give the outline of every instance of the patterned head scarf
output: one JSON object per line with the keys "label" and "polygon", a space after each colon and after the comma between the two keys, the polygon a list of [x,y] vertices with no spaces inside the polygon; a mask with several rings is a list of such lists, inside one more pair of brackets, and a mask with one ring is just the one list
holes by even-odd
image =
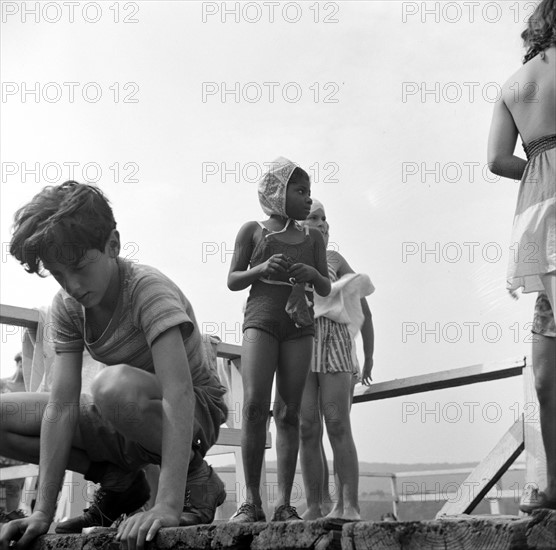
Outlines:
{"label": "patterned head scarf", "polygon": [[259,201],[264,212],[268,215],[277,215],[288,218],[286,211],[286,191],[288,182],[293,172],[299,165],[283,157],[279,157],[270,164],[268,171],[263,176],[258,185],[258,191]]}

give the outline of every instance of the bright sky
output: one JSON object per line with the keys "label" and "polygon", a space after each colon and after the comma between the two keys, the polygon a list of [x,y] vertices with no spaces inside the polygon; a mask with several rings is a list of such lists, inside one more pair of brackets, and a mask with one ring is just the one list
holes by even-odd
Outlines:
{"label": "bright sky", "polygon": [[[69,179],[96,181],[111,199],[123,241],[122,256],[157,267],[176,281],[193,303],[201,328],[231,343],[241,344],[242,305],[247,293],[231,293],[225,283],[236,232],[245,221],[265,218],[257,201],[256,180],[267,162],[280,155],[292,158],[309,171],[313,180],[313,195],[325,204],[331,227],[331,243],[357,271],[369,274],[377,290],[368,300],[373,313],[376,338],[374,378],[376,382],[481,363],[516,358],[530,353],[529,330],[535,297],[527,295],[514,303],[505,291],[505,269],[511,251],[509,239],[518,183],[493,177],[486,169],[486,145],[492,109],[501,84],[519,67],[523,53],[519,36],[533,7],[533,2],[229,2],[158,1],[154,2],[2,2],[1,73],[2,82],[1,183],[1,303],[30,307],[49,305],[57,283],[26,274],[7,253],[13,212],[44,186]],[[354,406],[352,422],[360,460],[397,462],[481,460],[523,409],[520,378]],[[8,376],[22,335],[2,327],[1,376]]]}

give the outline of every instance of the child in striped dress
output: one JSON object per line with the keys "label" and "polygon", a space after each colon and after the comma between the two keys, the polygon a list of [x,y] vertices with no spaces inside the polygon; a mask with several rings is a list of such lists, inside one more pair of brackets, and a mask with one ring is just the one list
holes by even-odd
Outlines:
{"label": "child in striped dress", "polygon": [[[315,297],[315,340],[312,366],[306,382],[302,403],[300,433],[300,457],[308,507],[302,518],[309,520],[321,517],[329,511],[325,509],[328,496],[328,470],[322,442],[322,418],[326,421],[327,432],[332,446],[337,477],[338,500],[327,516],[353,520],[360,519],[358,500],[358,460],[349,417],[354,386],[360,377],[353,338],[361,329],[365,358],[362,375],[362,383],[370,385],[373,362],[374,334],[371,312],[364,297],[375,290],[367,275],[355,274],[345,259],[336,251],[327,251],[328,270],[332,288],[330,295],[324,298]],[[322,203],[313,198],[311,213],[304,223],[319,229],[328,243],[328,225]]]}

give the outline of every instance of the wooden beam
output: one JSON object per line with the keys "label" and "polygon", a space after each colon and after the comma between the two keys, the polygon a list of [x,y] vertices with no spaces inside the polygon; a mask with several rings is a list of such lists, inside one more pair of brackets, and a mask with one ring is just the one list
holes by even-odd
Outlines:
{"label": "wooden beam", "polygon": [[524,442],[523,415],[518,418],[493,449],[473,471],[461,485],[456,500],[448,500],[436,517],[447,515],[470,514],[524,449]]}
{"label": "wooden beam", "polygon": [[357,389],[354,396],[354,403],[358,403],[383,399],[448,388],[511,377],[521,375],[526,363],[525,357],[523,359],[481,364],[399,379],[374,384],[369,387],[365,386]]}
{"label": "wooden beam", "polygon": [[28,477],[33,477],[38,476],[38,465],[32,464],[23,464],[21,465],[5,467],[0,468],[0,481],[23,478]]}
{"label": "wooden beam", "polygon": [[39,314],[38,310],[7,305],[0,304],[0,323],[5,324],[30,328],[36,328],[39,318]]}
{"label": "wooden beam", "polygon": [[217,345],[217,352],[218,356],[228,359],[236,359],[241,358],[242,347],[240,345],[230,344],[223,342],[219,342]]}
{"label": "wooden beam", "polygon": [[[219,436],[217,440],[216,445],[236,446],[240,446],[241,429],[233,428],[221,428],[219,434]],[[265,448],[271,448],[272,444],[272,440],[270,432],[267,431],[266,435],[265,444]]]}

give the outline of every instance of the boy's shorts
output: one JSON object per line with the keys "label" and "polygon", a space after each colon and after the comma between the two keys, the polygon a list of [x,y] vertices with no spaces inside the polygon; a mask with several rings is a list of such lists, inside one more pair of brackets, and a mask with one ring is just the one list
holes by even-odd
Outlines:
{"label": "boy's shorts", "polygon": [[538,295],[535,305],[533,324],[532,331],[533,333],[542,335],[546,337],[556,337],[556,326],[553,312],[546,293],[541,292]]}
{"label": "boy's shorts", "polygon": [[[92,396],[82,393],[80,403],[80,418],[79,423],[84,449],[92,461],[107,461],[120,466],[123,470],[135,471],[149,464],[161,464],[161,458],[158,454],[151,452],[138,443],[127,439],[114,428],[107,418],[103,417],[97,406],[93,403]],[[217,440],[220,426],[227,419],[227,409],[223,399],[224,388],[209,386],[196,386],[194,390],[196,400],[194,426],[193,448],[204,457],[209,449]],[[133,406],[128,407],[123,406],[120,412],[125,422],[127,416],[131,423],[134,418]]]}

